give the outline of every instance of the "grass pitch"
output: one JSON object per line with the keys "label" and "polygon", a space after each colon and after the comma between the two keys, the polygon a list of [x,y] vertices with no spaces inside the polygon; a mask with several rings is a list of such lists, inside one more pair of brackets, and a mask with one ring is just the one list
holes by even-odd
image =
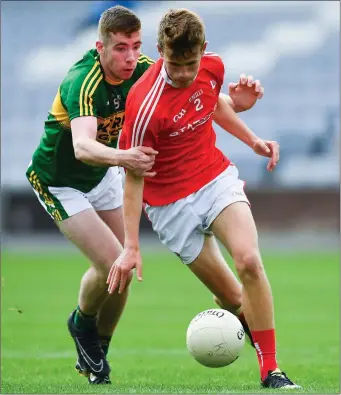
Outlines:
{"label": "grass pitch", "polygon": [[[81,276],[87,267],[87,260],[77,252],[45,253],[17,253],[4,251],[2,255],[2,324],[1,343],[2,374],[1,393],[30,394],[71,393],[138,393],[192,393],[271,393],[260,388],[258,366],[254,350],[247,343],[240,358],[229,367],[218,369],[205,368],[192,359],[186,349],[185,338],[187,326],[194,315],[203,310],[214,307],[210,294],[179,261],[175,256],[167,252],[144,253],[144,283],[133,282],[129,302],[113,340],[109,354],[112,371],[112,385],[95,387],[88,385],[85,378],[77,375],[74,369],[76,354],[72,340],[67,333],[66,319],[77,303],[78,287]],[[288,376],[304,387],[299,393],[340,393],[339,324],[339,253],[317,253],[267,254],[263,252],[264,265],[272,285],[275,303],[278,355],[279,364]]]}

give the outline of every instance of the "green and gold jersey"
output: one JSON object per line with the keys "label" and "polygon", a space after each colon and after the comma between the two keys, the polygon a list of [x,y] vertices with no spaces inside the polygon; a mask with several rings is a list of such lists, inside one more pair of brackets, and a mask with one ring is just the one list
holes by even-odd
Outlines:
{"label": "green and gold jersey", "polygon": [[76,159],[74,153],[70,123],[73,118],[84,116],[93,116],[97,118],[97,141],[116,149],[118,139],[125,117],[125,106],[126,98],[131,87],[142,75],[154,61],[146,56],[141,54],[138,60],[136,68],[131,78],[118,83],[109,80],[104,74],[99,61],[99,55],[95,48],[86,53],[82,59],[73,65],[60,85],[45,124],[45,131],[36,150],[33,155],[32,164],[27,172],[27,178],[34,171],[42,184],[49,186],[65,186],[74,188],[86,193],[95,187],[99,183],[109,168],[90,166]]}

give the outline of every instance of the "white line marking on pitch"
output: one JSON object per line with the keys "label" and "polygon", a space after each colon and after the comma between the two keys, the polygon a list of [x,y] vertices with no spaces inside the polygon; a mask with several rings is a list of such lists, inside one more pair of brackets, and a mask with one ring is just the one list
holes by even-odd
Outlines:
{"label": "white line marking on pitch", "polygon": [[[29,350],[29,351],[24,350],[20,351],[9,350],[3,349],[0,356],[4,359],[57,359],[76,358],[76,351],[67,350],[63,351],[47,352]],[[140,356],[147,355],[153,356],[153,355],[176,356],[180,356],[188,354],[188,351],[185,349],[160,349],[156,348],[138,349],[116,349],[112,348],[109,353],[113,356],[117,356],[140,355]]]}

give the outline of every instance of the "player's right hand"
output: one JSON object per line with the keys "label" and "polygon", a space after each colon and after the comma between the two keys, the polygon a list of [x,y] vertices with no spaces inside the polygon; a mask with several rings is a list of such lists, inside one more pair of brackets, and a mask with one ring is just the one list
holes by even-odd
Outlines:
{"label": "player's right hand", "polygon": [[257,139],[253,144],[252,148],[254,152],[262,156],[266,157],[271,158],[267,165],[267,169],[270,173],[271,172],[275,169],[276,166],[279,161],[280,153],[279,155],[280,148],[279,144],[275,141],[261,140],[263,139]]}
{"label": "player's right hand", "polygon": [[142,281],[142,260],[141,255],[139,249],[133,249],[125,248],[121,254],[116,260],[111,268],[107,279],[108,289],[109,294],[113,294],[118,287],[118,293],[120,294],[124,291],[130,271],[135,268],[138,281]]}
{"label": "player's right hand", "polygon": [[139,146],[124,150],[120,151],[119,166],[121,166],[132,171],[136,174],[142,176],[152,176],[157,173],[150,171],[155,163],[155,156],[159,153],[150,147]]}

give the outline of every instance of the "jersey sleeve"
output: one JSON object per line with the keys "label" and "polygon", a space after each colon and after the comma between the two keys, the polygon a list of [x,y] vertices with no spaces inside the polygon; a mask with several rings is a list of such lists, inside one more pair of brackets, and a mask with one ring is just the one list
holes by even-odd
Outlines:
{"label": "jersey sleeve", "polygon": [[139,92],[133,89],[128,94],[126,105],[125,120],[122,130],[119,142],[119,149],[127,149],[138,146],[144,146],[156,149],[156,140],[157,126],[152,116],[151,118],[144,112],[140,102],[139,101]]}
{"label": "jersey sleeve", "polygon": [[96,97],[96,91],[100,83],[103,79],[103,75],[100,69],[99,62],[96,62],[94,66],[89,70],[85,72],[75,72],[69,75],[67,81],[64,81],[61,87],[61,93],[62,101],[67,110],[70,121],[75,118],[85,116],[97,116]]}
{"label": "jersey sleeve", "polygon": [[205,54],[209,62],[209,69],[211,74],[213,74],[216,79],[218,84],[220,85],[219,87],[220,89],[224,82],[225,71],[225,67],[223,61],[219,55],[211,52]]}

